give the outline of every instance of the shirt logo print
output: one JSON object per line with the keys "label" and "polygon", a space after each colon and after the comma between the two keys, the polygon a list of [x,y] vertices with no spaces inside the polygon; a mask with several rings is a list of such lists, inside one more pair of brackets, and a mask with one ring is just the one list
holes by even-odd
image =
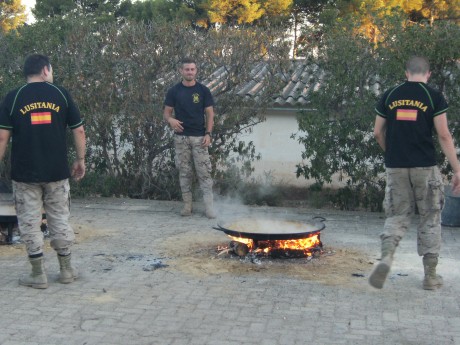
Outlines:
{"label": "shirt logo print", "polygon": [[415,109],[397,109],[396,118],[399,121],[416,121],[417,119],[417,110]]}
{"label": "shirt logo print", "polygon": [[47,124],[51,124],[52,122],[51,112],[42,112],[38,113],[31,113],[31,124],[34,125]]}
{"label": "shirt logo print", "polygon": [[200,101],[200,97],[198,93],[194,93],[192,96],[193,100],[193,103],[199,103]]}

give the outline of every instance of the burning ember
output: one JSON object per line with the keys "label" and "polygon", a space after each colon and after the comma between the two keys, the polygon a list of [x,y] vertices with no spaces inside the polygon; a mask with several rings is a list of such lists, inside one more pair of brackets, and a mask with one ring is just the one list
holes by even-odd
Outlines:
{"label": "burning ember", "polygon": [[244,256],[250,253],[263,256],[294,258],[306,257],[322,253],[322,244],[319,238],[319,234],[306,238],[302,239],[284,240],[266,240],[260,241],[238,237],[229,236],[232,240],[228,246],[229,247],[218,247],[219,254],[230,253],[234,253],[240,256]]}
{"label": "burning ember", "polygon": [[[319,255],[322,251],[322,244],[320,240],[320,232],[324,226],[311,231],[311,225],[298,223],[278,221],[274,224],[280,228],[274,229],[271,221],[271,227],[267,227],[267,221],[252,221],[248,228],[248,232],[242,230],[242,226],[249,224],[247,220],[236,224],[231,224],[232,228],[238,230],[231,230],[223,228],[218,228],[219,231],[223,229],[232,240],[227,247],[218,247],[219,255],[227,253],[233,253],[241,257],[245,256],[249,254],[260,256],[291,258],[309,257]],[[260,225],[265,225],[261,230]]]}

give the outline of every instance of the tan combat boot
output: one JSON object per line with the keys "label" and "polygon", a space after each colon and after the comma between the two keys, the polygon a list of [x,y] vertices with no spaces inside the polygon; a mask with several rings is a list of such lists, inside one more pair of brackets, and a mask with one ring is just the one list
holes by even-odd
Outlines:
{"label": "tan combat boot", "polygon": [[210,219],[214,219],[217,216],[213,206],[213,195],[211,194],[209,195],[204,195],[205,213],[206,217]]}
{"label": "tan combat boot", "polygon": [[47,278],[44,265],[44,257],[42,256],[37,258],[29,258],[29,262],[31,263],[32,267],[32,271],[30,275],[23,275],[19,280],[19,285],[26,286],[38,289],[46,289],[48,286]]}
{"label": "tan combat boot", "polygon": [[192,193],[182,193],[183,202],[184,202],[183,208],[180,213],[182,217],[183,216],[191,216],[192,212]]}
{"label": "tan combat boot", "polygon": [[393,261],[393,257],[396,247],[394,241],[390,238],[382,240],[382,254],[380,262],[374,267],[369,277],[369,284],[375,288],[380,289],[382,288],[389,272]]}
{"label": "tan combat boot", "polygon": [[424,272],[425,274],[423,282],[423,289],[428,290],[434,290],[443,286],[443,280],[441,276],[436,274],[436,268],[438,261],[438,256],[434,254],[426,254],[423,258]]}
{"label": "tan combat boot", "polygon": [[71,265],[71,254],[64,256],[62,256],[58,254],[58,258],[60,267],[60,271],[59,282],[63,284],[67,284],[72,282],[78,277],[78,273],[76,269]]}

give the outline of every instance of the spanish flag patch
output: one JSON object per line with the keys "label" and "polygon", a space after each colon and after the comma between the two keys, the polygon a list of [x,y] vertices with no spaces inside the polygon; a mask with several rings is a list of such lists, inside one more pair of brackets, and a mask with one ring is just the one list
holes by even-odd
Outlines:
{"label": "spanish flag patch", "polygon": [[31,123],[32,125],[45,124],[51,124],[51,112],[42,112],[40,113],[31,113]]}
{"label": "spanish flag patch", "polygon": [[397,109],[396,118],[397,120],[404,121],[416,121],[417,119],[417,110],[415,109]]}

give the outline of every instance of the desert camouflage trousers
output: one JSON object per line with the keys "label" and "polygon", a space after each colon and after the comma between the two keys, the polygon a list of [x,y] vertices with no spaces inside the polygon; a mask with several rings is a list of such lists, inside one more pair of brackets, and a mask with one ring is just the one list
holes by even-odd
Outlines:
{"label": "desert camouflage trousers", "polygon": [[13,194],[21,239],[25,243],[27,252],[29,256],[39,254],[43,252],[44,238],[40,227],[42,219],[42,211],[45,210],[50,240],[50,245],[58,254],[65,255],[70,254],[70,248],[74,242],[75,236],[73,230],[69,224],[70,208],[70,188],[68,179],[47,183],[26,183],[13,181]]}
{"label": "desert camouflage trousers", "polygon": [[387,168],[386,173],[387,179],[384,206],[386,214],[386,219],[383,232],[381,236],[382,240],[388,239],[392,238],[396,245],[397,245],[410,226],[412,216],[415,212],[416,206],[420,216],[420,220],[417,229],[417,250],[419,255],[422,256],[429,253],[439,255],[441,243],[441,221],[440,223],[441,211],[444,203],[443,186],[442,177],[437,166],[432,167],[406,168]]}
{"label": "desert camouflage trousers", "polygon": [[199,137],[176,135],[174,136],[175,154],[175,158],[176,166],[179,171],[179,180],[182,194],[191,194],[192,190],[193,172],[193,166],[195,169],[199,184],[204,196],[211,196],[213,183],[211,176],[211,163],[207,147],[203,147],[202,144],[203,136]]}

